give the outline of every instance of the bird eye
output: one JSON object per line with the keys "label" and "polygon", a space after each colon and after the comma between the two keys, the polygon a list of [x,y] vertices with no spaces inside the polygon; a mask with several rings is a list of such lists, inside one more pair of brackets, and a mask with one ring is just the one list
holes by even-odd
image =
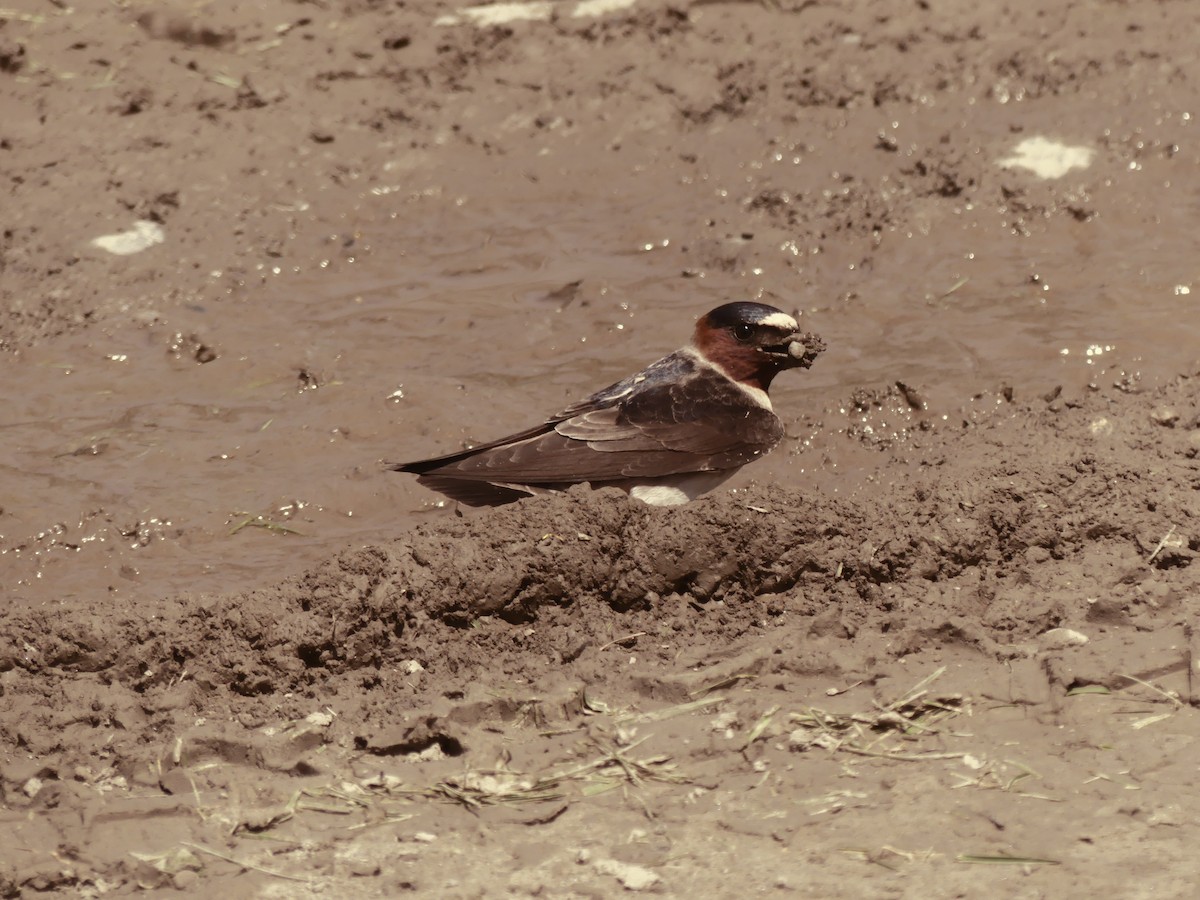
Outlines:
{"label": "bird eye", "polygon": [[754,333],[754,327],[748,324],[739,324],[733,327],[733,333],[736,339],[741,342],[746,342],[750,340]]}

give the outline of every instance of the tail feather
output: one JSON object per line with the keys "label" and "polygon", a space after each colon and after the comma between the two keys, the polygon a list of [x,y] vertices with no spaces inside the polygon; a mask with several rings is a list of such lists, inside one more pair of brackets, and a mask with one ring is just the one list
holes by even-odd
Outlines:
{"label": "tail feather", "polygon": [[[475,507],[504,505],[530,496],[534,492],[486,482],[435,475],[419,475],[417,480],[419,484],[466,505]],[[407,469],[395,469],[399,471],[412,471]]]}

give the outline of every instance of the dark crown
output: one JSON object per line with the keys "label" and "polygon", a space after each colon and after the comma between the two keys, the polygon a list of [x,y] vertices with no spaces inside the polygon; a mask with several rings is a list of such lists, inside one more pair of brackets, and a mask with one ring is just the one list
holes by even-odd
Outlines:
{"label": "dark crown", "polygon": [[728,327],[740,324],[755,324],[772,315],[779,314],[783,311],[769,305],[753,302],[744,301],[729,303],[716,308],[709,312],[706,317],[711,325],[717,327]]}

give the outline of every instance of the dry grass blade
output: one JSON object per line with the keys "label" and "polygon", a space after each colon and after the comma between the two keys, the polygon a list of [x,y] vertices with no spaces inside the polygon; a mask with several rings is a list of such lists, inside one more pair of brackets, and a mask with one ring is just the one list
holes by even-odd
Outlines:
{"label": "dry grass blade", "polygon": [[272,521],[261,515],[256,515],[244,512],[237,512],[233,514],[241,519],[229,532],[230,537],[235,535],[245,528],[250,527],[260,528],[280,534],[288,534],[301,535],[300,531]]}
{"label": "dry grass blade", "polygon": [[1127,679],[1132,682],[1147,688],[1177,709],[1180,709],[1184,705],[1181,699],[1172,692],[1168,692],[1147,681],[1132,675],[1122,674],[1120,677]]}
{"label": "dry grass blade", "polygon": [[630,641],[642,636],[647,636],[647,632],[639,631],[615,638],[600,646],[597,650],[602,652],[610,647]]}
{"label": "dry grass blade", "polygon": [[875,751],[850,745],[846,745],[840,748],[852,754],[871,757],[904,761],[923,761],[953,759],[960,759],[968,755],[963,752],[931,752],[910,754],[892,750],[884,751]]}
{"label": "dry grass blade", "polygon": [[441,781],[427,789],[410,792],[419,796],[446,800],[474,809],[498,804],[547,802],[564,799],[567,795],[567,787],[573,785],[579,796],[589,796],[609,790],[621,784],[639,785],[652,781],[668,783],[686,783],[691,780],[679,773],[666,755],[636,758],[629,753],[648,737],[623,747],[614,746],[603,748],[600,756],[574,767],[538,776],[526,776],[507,771],[468,771],[458,779]]}
{"label": "dry grass blade", "polygon": [[1167,543],[1173,535],[1177,527],[1173,523],[1167,532],[1159,542],[1147,560],[1147,564],[1151,565],[1160,552],[1166,547]]}
{"label": "dry grass blade", "polygon": [[[1067,696],[1076,696],[1086,694],[1097,694],[1116,698],[1135,685],[1145,688],[1155,696],[1148,697],[1127,697],[1131,701],[1142,704],[1156,704],[1167,703],[1172,708],[1167,711],[1143,716],[1144,710],[1120,710],[1115,715],[1137,715],[1142,717],[1131,723],[1131,727],[1139,730],[1169,719],[1187,705],[1177,692],[1165,690],[1149,681],[1134,675],[1121,673],[1118,677],[1128,682],[1115,691],[1104,685],[1086,685],[1074,688],[1067,692]],[[1190,677],[1190,664],[1187,671]]]}
{"label": "dry grass blade", "polygon": [[618,716],[615,720],[617,724],[654,722],[661,721],[700,710],[711,706],[715,706],[726,702],[727,696],[712,696],[644,713],[629,713]]}
{"label": "dry grass blade", "polygon": [[898,710],[904,707],[912,705],[917,700],[925,695],[928,687],[945,673],[946,667],[942,666],[916,684],[898,699],[884,707],[889,710]]}
{"label": "dry grass blade", "polygon": [[974,854],[961,854],[955,858],[957,862],[977,864],[1006,864],[1029,865],[1061,865],[1061,861],[1047,858],[1023,857],[1000,855]]}
{"label": "dry grass blade", "polygon": [[420,792],[403,790],[397,778],[390,783],[371,784],[367,786],[345,784],[340,788],[330,786],[315,790],[306,788],[299,791],[292,806],[294,812],[314,812],[328,815],[347,816],[365,812],[367,821],[346,826],[352,829],[387,823],[394,823],[411,818],[412,813],[407,811],[411,804],[405,800],[393,800],[396,795],[409,796]]}
{"label": "dry grass blade", "polygon": [[[300,792],[300,797],[309,799],[298,799],[294,807],[299,810],[312,811],[340,815],[347,815],[365,808],[370,804],[367,798],[353,798],[343,792],[333,788],[326,788],[318,791],[303,788]],[[339,804],[320,801],[337,800]]]}
{"label": "dry grass blade", "polygon": [[942,293],[941,297],[945,298],[950,296],[966,285],[970,280],[969,276],[963,276],[944,292]]}
{"label": "dry grass blade", "polygon": [[698,697],[710,694],[716,691],[731,687],[743,680],[751,680],[757,678],[756,674],[740,673],[729,676],[711,684],[703,686],[694,691],[690,692],[689,696]]}
{"label": "dry grass blade", "polygon": [[41,24],[46,21],[46,17],[42,15],[22,11],[10,8],[0,8],[0,20],[5,20],[18,21],[33,24]]}
{"label": "dry grass blade", "polygon": [[1148,716],[1131,723],[1133,729],[1138,730],[1168,719],[1174,714],[1174,711]]}
{"label": "dry grass blade", "polygon": [[601,774],[616,769],[632,783],[648,780],[676,783],[683,783],[690,780],[674,771],[676,767],[668,762],[670,757],[662,755],[640,759],[634,759],[628,756],[629,752],[650,738],[647,736],[624,747],[605,748],[602,756],[575,768],[549,776],[544,781],[555,785],[586,776]]}
{"label": "dry grass blade", "polygon": [[961,758],[964,753],[909,753],[889,742],[898,738],[910,742],[920,737],[939,733],[939,725],[964,712],[966,700],[959,695],[929,696],[929,686],[947,670],[942,666],[891,702],[879,705],[869,713],[835,713],[813,707],[790,716],[790,721],[798,727],[790,734],[793,747],[802,749],[807,745],[864,756],[912,761]]}
{"label": "dry grass blade", "polygon": [[310,877],[290,874],[244,861],[204,846],[183,840],[181,845],[194,851],[206,854],[230,863],[246,870],[256,871],[274,877],[309,884],[315,883]]}
{"label": "dry grass blade", "polygon": [[441,782],[434,786],[433,791],[441,794],[446,798],[470,808],[509,803],[524,803],[545,802],[561,799],[563,795],[557,791],[537,788],[504,790],[493,792],[485,791],[475,787],[454,785],[448,782]]}
{"label": "dry grass blade", "polygon": [[890,846],[885,845],[877,851],[865,848],[841,848],[840,852],[859,860],[877,865],[892,871],[899,871],[901,867],[893,863],[893,858],[909,862],[913,862],[915,858],[915,853],[900,850]]}
{"label": "dry grass blade", "polygon": [[748,735],[745,743],[743,749],[747,748],[762,736],[770,725],[773,720],[775,715],[779,710],[779,706],[773,706],[762,715],[751,729]]}

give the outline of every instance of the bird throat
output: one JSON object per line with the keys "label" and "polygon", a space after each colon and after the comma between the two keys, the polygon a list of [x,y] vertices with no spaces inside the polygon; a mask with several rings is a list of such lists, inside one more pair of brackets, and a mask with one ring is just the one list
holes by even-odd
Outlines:
{"label": "bird throat", "polygon": [[742,384],[766,392],[782,367],[765,355],[757,353],[743,345],[723,336],[717,336],[697,343],[697,348],[703,357],[726,373],[730,378]]}

